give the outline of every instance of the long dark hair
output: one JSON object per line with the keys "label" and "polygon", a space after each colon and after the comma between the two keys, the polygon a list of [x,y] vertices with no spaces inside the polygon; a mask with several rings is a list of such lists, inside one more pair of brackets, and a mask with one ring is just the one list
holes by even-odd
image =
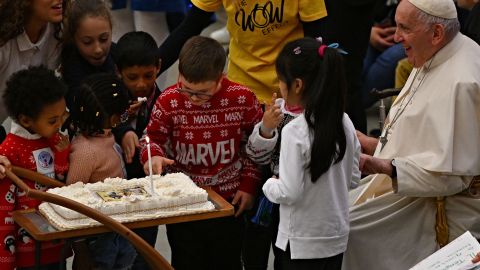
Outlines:
{"label": "long dark hair", "polygon": [[83,0],[79,1],[73,1],[68,10],[66,14],[67,18],[65,25],[65,29],[63,39],[63,44],[74,44],[74,37],[82,21],[87,17],[101,17],[105,19],[109,22],[110,26],[112,26],[112,18],[109,7],[108,3],[102,0]]}
{"label": "long dark hair", "polygon": [[[24,32],[24,28],[27,20],[31,14],[31,0],[0,0],[0,46],[2,46],[10,40],[16,37]],[[62,33],[62,23],[54,23],[54,37],[60,40]],[[69,7],[71,0],[63,0],[63,12],[65,18],[65,12]]]}
{"label": "long dark hair", "polygon": [[86,77],[74,92],[73,101],[70,110],[70,120],[74,130],[87,135],[92,135],[96,133],[102,133],[106,122],[114,115],[122,115],[128,108],[128,93],[121,80],[112,74],[104,73],[99,73]]}
{"label": "long dark hair", "polygon": [[307,124],[313,136],[313,141],[311,149],[311,159],[308,167],[311,173],[311,181],[316,182],[320,176],[328,170],[332,164],[338,163],[343,159],[346,148],[346,138],[343,123],[343,116],[345,108],[346,80],[342,56],[336,49],[323,46],[321,50],[322,43],[312,38],[304,38],[288,43],[279,54],[276,63],[276,68],[279,79],[284,82],[290,90],[296,79],[301,79],[303,83],[303,90],[301,94],[301,99]]}

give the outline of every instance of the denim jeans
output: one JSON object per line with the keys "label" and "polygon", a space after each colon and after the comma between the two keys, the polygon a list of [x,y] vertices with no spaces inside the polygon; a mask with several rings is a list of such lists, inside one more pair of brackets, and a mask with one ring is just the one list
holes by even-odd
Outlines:
{"label": "denim jeans", "polygon": [[374,88],[381,90],[394,87],[395,79],[395,70],[398,62],[402,59],[406,57],[402,44],[396,44],[382,52],[378,51],[369,45],[366,56],[364,60],[363,75],[362,98],[362,103],[365,109],[371,106],[377,101],[375,99],[369,96],[370,91]]}

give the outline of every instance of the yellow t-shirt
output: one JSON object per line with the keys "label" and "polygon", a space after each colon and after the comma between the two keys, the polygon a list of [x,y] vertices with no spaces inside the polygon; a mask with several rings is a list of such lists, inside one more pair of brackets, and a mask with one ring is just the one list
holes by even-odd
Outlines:
{"label": "yellow t-shirt", "polygon": [[268,103],[271,99],[272,93],[277,92],[280,97],[275,69],[275,61],[279,53],[286,43],[304,37],[301,21],[307,22],[317,20],[327,16],[324,0],[261,0],[257,1],[245,0],[191,0],[195,6],[207,12],[214,12],[223,4],[227,14],[227,28],[230,34],[230,59],[228,67],[228,79],[249,87],[257,96],[260,101]]}

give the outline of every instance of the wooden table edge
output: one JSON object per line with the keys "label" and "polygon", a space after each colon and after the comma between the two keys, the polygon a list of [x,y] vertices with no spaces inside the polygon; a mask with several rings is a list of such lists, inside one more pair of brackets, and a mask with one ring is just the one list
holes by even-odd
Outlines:
{"label": "wooden table edge", "polygon": [[[234,213],[234,207],[218,194],[210,188],[204,188],[208,193],[209,199],[215,206],[215,210],[208,212],[183,215],[149,220],[128,222],[122,223],[128,228],[132,229],[156,226],[160,225],[193,221],[232,216]],[[47,241],[79,237],[84,237],[89,235],[93,235],[111,231],[102,225],[98,226],[79,229],[50,232],[43,232],[25,215],[35,212],[48,222],[36,209],[16,210],[12,214],[14,221],[22,227],[37,241]]]}

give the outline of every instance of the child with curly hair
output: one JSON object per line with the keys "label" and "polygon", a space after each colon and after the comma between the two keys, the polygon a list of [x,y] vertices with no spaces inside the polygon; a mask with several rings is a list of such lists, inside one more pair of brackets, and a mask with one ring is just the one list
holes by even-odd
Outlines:
{"label": "child with curly hair", "polygon": [[[7,82],[7,88],[3,96],[3,100],[10,116],[13,120],[10,131],[5,140],[0,146],[0,154],[8,158],[12,165],[32,170],[52,178],[56,175],[64,175],[68,168],[69,141],[67,137],[60,134],[59,129],[68,115],[66,108],[64,96],[66,92],[66,86],[54,76],[54,72],[42,67],[32,67],[15,73]],[[25,196],[25,192],[17,188],[10,179],[6,178],[0,181],[0,220],[1,224],[0,229],[0,269],[21,269],[33,267],[35,263],[35,241],[25,230],[14,223],[11,215],[13,210],[37,208],[41,201]],[[61,263],[63,242],[42,242],[40,264],[45,269],[58,269]],[[33,189],[45,190],[45,187],[31,180],[24,179],[27,185]]]}
{"label": "child with curly hair", "polygon": [[[0,0],[0,96],[5,91],[6,81],[14,72],[32,65],[44,65],[53,70],[57,66],[57,62],[61,47],[59,43],[61,32],[61,26],[65,9],[69,6],[70,0]],[[7,115],[3,102],[0,102],[0,124],[6,119]],[[0,137],[0,143],[4,138]]]}

